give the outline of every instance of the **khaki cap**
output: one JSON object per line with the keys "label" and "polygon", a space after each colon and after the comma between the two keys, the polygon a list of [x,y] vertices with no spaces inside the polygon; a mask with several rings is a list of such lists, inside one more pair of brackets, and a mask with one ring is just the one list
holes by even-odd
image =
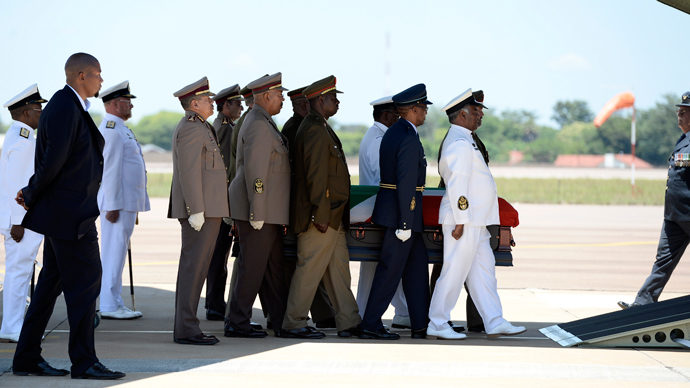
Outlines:
{"label": "khaki cap", "polygon": [[315,82],[308,86],[302,93],[309,99],[315,98],[322,95],[329,93],[344,93],[336,89],[336,77],[332,75],[325,78]]}
{"label": "khaki cap", "polygon": [[215,96],[215,94],[211,92],[208,80],[206,76],[197,81],[191,84],[184,87],[173,94],[173,96],[179,98],[179,100],[198,95],[202,95]]}
{"label": "khaki cap", "polygon": [[233,85],[233,86],[226,88],[222,90],[213,97],[212,98],[216,103],[219,106],[223,105],[226,100],[238,99],[239,101],[243,101],[242,95],[241,97],[240,92],[240,88],[238,84]]}
{"label": "khaki cap", "polygon": [[258,79],[254,81],[247,85],[247,88],[251,89],[254,95],[266,92],[270,90],[288,91],[289,89],[282,87],[282,73],[278,72],[269,76],[265,76]]}

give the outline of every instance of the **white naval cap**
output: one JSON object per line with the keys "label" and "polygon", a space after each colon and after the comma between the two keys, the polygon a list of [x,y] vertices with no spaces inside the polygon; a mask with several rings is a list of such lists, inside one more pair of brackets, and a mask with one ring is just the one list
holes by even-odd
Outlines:
{"label": "white naval cap", "polygon": [[12,111],[25,105],[39,103],[44,103],[48,100],[43,99],[40,95],[37,84],[33,84],[23,91],[16,96],[11,99],[2,106]]}
{"label": "white naval cap", "polygon": [[461,109],[465,106],[470,104],[480,106],[487,109],[482,103],[476,100],[474,96],[471,87],[461,94],[450,101],[447,105],[441,109],[449,115]]}
{"label": "white naval cap", "polygon": [[103,102],[107,102],[116,98],[120,97],[133,98],[137,97],[131,94],[129,85],[129,81],[124,81],[120,83],[107,89],[99,94],[99,98],[103,99]]}
{"label": "white naval cap", "polygon": [[383,97],[378,99],[371,102],[370,101],[370,105],[375,106],[387,104],[392,104],[393,102],[393,98],[392,100],[393,95],[391,95],[389,96]]}

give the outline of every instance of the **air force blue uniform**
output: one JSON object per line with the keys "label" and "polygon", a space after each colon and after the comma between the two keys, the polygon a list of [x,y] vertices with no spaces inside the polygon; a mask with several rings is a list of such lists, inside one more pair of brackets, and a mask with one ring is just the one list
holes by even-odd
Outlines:
{"label": "air force blue uniform", "polygon": [[[408,121],[401,118],[387,130],[381,142],[379,157],[381,181],[381,188],[377,196],[372,218],[373,222],[384,227],[380,262],[377,267],[362,324],[362,329],[377,331],[383,327],[381,317],[390,304],[401,279],[410,314],[411,326],[413,330],[425,329],[428,324],[428,312],[430,297],[428,282],[428,254],[422,238],[423,227],[422,192],[426,178],[426,162],[424,150],[415,127]],[[415,103],[430,104],[426,99],[426,88],[420,84],[392,97],[398,106]],[[410,238],[403,243],[394,233],[399,229],[412,231]]]}

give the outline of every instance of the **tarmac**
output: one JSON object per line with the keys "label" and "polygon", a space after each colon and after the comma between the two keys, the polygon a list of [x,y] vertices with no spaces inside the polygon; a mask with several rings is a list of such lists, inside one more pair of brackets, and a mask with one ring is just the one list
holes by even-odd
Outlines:
{"label": "tarmac", "polygon": [[[327,338],[319,340],[300,340],[269,337],[261,339],[223,338],[223,323],[205,320],[202,297],[198,314],[203,332],[218,336],[221,342],[213,346],[177,345],[172,340],[175,283],[180,244],[179,222],[165,218],[167,199],[152,199],[152,212],[142,213],[132,240],[136,309],[143,312],[143,318],[130,321],[103,320],[96,330],[96,352],[105,366],[128,373],[124,379],[110,381],[73,380],[68,377],[21,377],[12,375],[10,368],[15,344],[0,342],[0,387],[190,387],[222,385],[226,386],[337,387],[617,387],[681,387],[690,383],[690,350],[678,348],[564,348],[540,334],[539,328],[614,311],[618,300],[632,301],[637,290],[651,269],[662,220],[663,207],[540,205],[514,204],[520,213],[520,226],[515,229],[514,267],[496,269],[505,318],[515,324],[527,326],[527,331],[517,336],[488,340],[484,334],[469,333],[466,341],[412,340],[408,330],[395,330],[403,337],[397,341],[380,341],[338,338],[335,329],[327,330]],[[42,355],[54,366],[70,369],[67,355],[68,328],[64,299],[60,297],[49,324]],[[662,295],[662,300],[690,294],[690,266],[682,260]],[[452,314],[453,321],[464,325],[464,292]],[[123,300],[131,307],[128,270],[125,266]],[[352,288],[356,295],[359,263],[351,262]],[[254,306],[253,320],[265,324],[258,299]],[[384,316],[384,323],[389,324],[394,314],[391,307]],[[4,253],[0,253],[0,269],[4,269]]]}

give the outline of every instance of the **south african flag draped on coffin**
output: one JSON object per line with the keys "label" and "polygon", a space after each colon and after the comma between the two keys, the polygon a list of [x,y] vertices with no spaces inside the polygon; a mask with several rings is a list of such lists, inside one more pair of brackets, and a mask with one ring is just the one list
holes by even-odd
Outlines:
{"label": "south african flag draped on coffin", "polygon": [[[351,185],[350,204],[350,220],[351,224],[355,224],[365,222],[371,222],[374,207],[379,186]],[[445,188],[426,188],[423,194],[423,219],[424,225],[432,227],[439,226],[438,220],[441,200],[445,192]],[[500,224],[504,226],[516,227],[520,224],[517,210],[504,199],[499,197],[498,202],[499,208]]]}
{"label": "south african flag draped on coffin", "polygon": [[[365,222],[371,222],[374,207],[379,186],[352,185],[350,195],[350,222],[353,224]],[[423,194],[423,217],[425,226],[438,226],[440,201],[445,193],[445,189],[441,188],[426,188]]]}

